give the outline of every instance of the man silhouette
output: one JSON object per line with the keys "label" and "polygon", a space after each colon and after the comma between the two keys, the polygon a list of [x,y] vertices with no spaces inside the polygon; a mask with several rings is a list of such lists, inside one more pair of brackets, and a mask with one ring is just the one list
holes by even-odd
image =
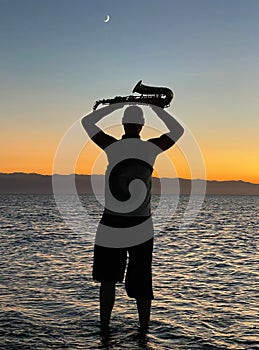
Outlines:
{"label": "man silhouette", "polygon": [[149,105],[170,131],[157,138],[152,138],[145,141],[140,138],[140,133],[145,123],[142,109],[136,105],[131,105],[125,109],[122,120],[124,135],[119,140],[101,130],[96,123],[112,112],[124,106],[123,104],[114,104],[95,111],[89,115],[82,118],[82,125],[90,137],[99,147],[105,151],[108,159],[108,164],[105,176],[105,208],[97,232],[94,250],[93,279],[101,283],[100,288],[100,317],[101,331],[104,335],[108,333],[110,318],[115,299],[115,283],[123,281],[128,255],[128,263],[125,284],[126,291],[129,297],[136,299],[140,325],[139,330],[144,335],[148,330],[150,319],[151,302],[154,298],[152,286],[152,272],[153,228],[150,205],[151,193],[151,182],[154,162],[158,154],[173,146],[183,133],[184,129],[172,116],[158,106]]}

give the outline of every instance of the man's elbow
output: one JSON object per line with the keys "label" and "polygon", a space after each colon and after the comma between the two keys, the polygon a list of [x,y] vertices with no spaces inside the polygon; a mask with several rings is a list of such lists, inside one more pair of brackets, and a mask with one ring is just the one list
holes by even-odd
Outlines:
{"label": "man's elbow", "polygon": [[181,138],[181,137],[184,133],[184,129],[183,127],[179,125],[179,127],[171,133],[171,137],[175,143],[176,142]]}
{"label": "man's elbow", "polygon": [[180,137],[184,134],[184,128],[180,125],[178,132],[178,136],[177,134],[178,138],[179,141]]}
{"label": "man's elbow", "polygon": [[85,116],[81,119],[81,123],[84,129],[87,130],[88,128],[87,116]]}

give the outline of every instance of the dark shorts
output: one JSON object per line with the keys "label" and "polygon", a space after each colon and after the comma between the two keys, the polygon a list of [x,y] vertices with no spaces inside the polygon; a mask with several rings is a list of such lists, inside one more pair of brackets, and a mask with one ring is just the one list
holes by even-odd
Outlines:
{"label": "dark shorts", "polygon": [[128,263],[125,281],[125,288],[129,297],[134,298],[149,298],[154,299],[152,287],[152,262],[153,238],[141,244],[127,248],[112,248],[95,245],[94,250],[93,279],[100,282],[123,282],[128,257]]}

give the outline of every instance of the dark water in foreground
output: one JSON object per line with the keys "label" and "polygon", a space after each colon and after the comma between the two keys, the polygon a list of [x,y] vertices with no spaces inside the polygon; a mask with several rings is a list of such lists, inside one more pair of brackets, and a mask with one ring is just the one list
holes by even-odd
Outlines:
{"label": "dark water in foreground", "polygon": [[[1,245],[0,251],[0,349],[167,349],[259,349],[259,289],[258,218],[259,196],[210,196],[206,198],[200,214],[188,230],[184,231],[177,230],[177,223],[187,198],[182,198],[174,220],[166,224],[167,213],[160,213],[161,232],[156,234],[153,266],[155,299],[153,303],[150,332],[144,341],[137,337],[137,314],[134,300],[127,297],[122,284],[118,285],[116,301],[111,322],[111,336],[108,342],[103,342],[99,336],[98,285],[91,280],[91,271],[93,236],[83,232],[72,232],[63,221],[56,207],[52,196],[14,195],[1,195],[0,200],[1,223],[0,228]],[[82,201],[90,205],[93,213],[96,209],[96,220],[100,215],[100,207],[95,204],[90,196],[83,196]],[[89,233],[95,229],[89,225]]]}

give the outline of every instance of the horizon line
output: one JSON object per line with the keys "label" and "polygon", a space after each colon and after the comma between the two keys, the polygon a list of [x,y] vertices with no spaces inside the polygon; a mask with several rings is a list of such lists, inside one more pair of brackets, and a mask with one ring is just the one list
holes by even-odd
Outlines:
{"label": "horizon line", "polygon": [[[105,176],[105,174],[85,174],[79,173],[81,174],[76,173],[64,174],[56,174],[58,173],[52,174],[43,174],[35,172],[29,172],[16,171],[12,172],[0,172],[0,175],[11,175],[15,174],[32,175],[49,176],[53,176],[57,175],[62,176],[69,176],[73,175],[84,176]],[[162,177],[152,176],[152,178],[163,179],[174,179],[191,180],[189,181],[196,180],[207,181],[207,182],[211,181],[218,182],[242,182],[249,183],[255,185],[259,185],[259,182],[257,183],[245,180],[240,179],[236,180],[233,179],[229,180],[222,180],[212,179],[212,180],[197,178],[193,179],[189,178],[173,177],[165,177],[167,176]]]}

